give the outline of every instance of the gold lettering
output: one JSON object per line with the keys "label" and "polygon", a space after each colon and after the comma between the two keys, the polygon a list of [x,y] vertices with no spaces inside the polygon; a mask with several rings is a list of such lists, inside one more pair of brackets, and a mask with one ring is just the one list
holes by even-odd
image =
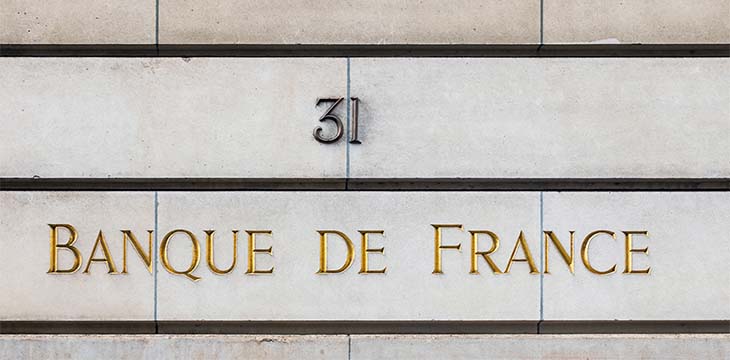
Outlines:
{"label": "gold lettering", "polygon": [[384,235],[384,230],[359,230],[361,237],[361,257],[362,261],[361,266],[359,273],[361,274],[384,273],[386,272],[387,267],[377,270],[373,270],[369,269],[368,264],[368,254],[372,252],[377,253],[384,254],[384,247],[376,248],[369,248],[368,241],[368,234],[377,234]]}
{"label": "gold lettering", "polygon": [[[345,271],[352,264],[354,257],[354,246],[351,240],[342,232],[335,230],[317,230],[320,236],[320,257],[318,274],[331,273],[339,273]],[[327,240],[329,234],[333,234],[337,235],[344,240],[347,247],[347,257],[345,263],[338,269],[334,270],[328,269],[327,260]]]}
{"label": "gold lettering", "polygon": [[[81,265],[81,253],[76,247],[72,246],[77,239],[77,231],[71,224],[48,224],[51,230],[50,233],[50,266],[47,273],[52,274],[70,274],[78,271]],[[70,269],[58,269],[58,251],[60,248],[70,250],[74,256],[74,263]],[[68,241],[64,244],[58,244],[58,228],[63,228],[69,231],[70,235]]]}
{"label": "gold lettering", "polygon": [[153,236],[153,230],[147,230],[148,234],[148,250],[146,255],[140,243],[137,240],[133,233],[129,230],[120,230],[123,234],[123,269],[122,274],[127,274],[127,243],[131,242],[136,252],[140,258],[145,264],[148,271],[152,274],[152,258]]}
{"label": "gold lettering", "polygon": [[634,249],[632,244],[633,240],[633,235],[643,235],[647,237],[649,236],[648,231],[623,231],[625,238],[625,269],[623,273],[628,274],[650,274],[651,267],[644,269],[636,270],[632,268],[632,253],[637,252],[643,253],[648,255],[648,246],[644,248],[638,249]]}
{"label": "gold lettering", "polygon": [[273,266],[267,270],[257,270],[255,263],[255,253],[265,253],[271,255],[272,253],[272,246],[265,249],[261,248],[257,248],[255,243],[256,239],[256,234],[265,234],[272,235],[272,230],[245,230],[248,234],[248,265],[247,274],[264,274],[273,273],[274,268]]}
{"label": "gold lettering", "polygon": [[[471,238],[471,265],[470,274],[479,274],[477,260],[478,260],[477,255],[481,255],[486,261],[495,275],[496,274],[501,274],[502,272],[489,256],[499,248],[499,237],[493,232],[486,230],[470,230]],[[485,251],[477,251],[478,245],[478,234],[486,234],[491,238],[492,244],[489,250]]]}
{"label": "gold lettering", "polygon": [[544,265],[543,274],[550,274],[548,262],[549,242],[552,241],[555,245],[563,259],[568,265],[570,272],[574,274],[574,235],[575,231],[569,231],[570,243],[570,256],[560,242],[557,236],[551,231],[544,231]]}
{"label": "gold lettering", "polygon": [[[504,273],[509,273],[513,262],[527,262],[530,268],[530,274],[535,274],[540,273],[535,265],[535,264],[528,246],[524,237],[523,231],[520,231],[519,235],[512,252],[505,270]],[[521,246],[526,257],[522,259],[515,259],[516,251]]]}
{"label": "gold lettering", "polygon": [[581,248],[581,257],[584,264],[587,269],[591,272],[596,274],[601,275],[609,274],[615,272],[616,266],[615,264],[609,269],[605,271],[600,271],[596,269],[591,265],[589,260],[588,253],[590,243],[596,236],[601,234],[605,234],[610,235],[615,241],[615,236],[614,232],[606,230],[597,230],[588,234],[583,241]]}
{"label": "gold lettering", "polygon": [[[89,257],[87,264],[83,273],[90,273],[89,268],[93,262],[102,262],[106,263],[109,274],[113,274],[117,272],[117,271],[106,242],[102,231],[100,230]],[[102,250],[104,257],[102,258],[95,258],[94,255],[99,245],[101,245]]]}
{"label": "gold lettering", "polygon": [[[193,233],[187,230],[181,229],[177,229],[169,232],[165,235],[160,246],[160,254],[163,267],[170,273],[178,275],[182,275],[193,281],[197,281],[201,278],[191,274],[198,266],[200,259],[200,247],[198,241]],[[191,262],[190,266],[186,270],[180,271],[173,268],[169,261],[167,251],[169,242],[175,233],[183,233],[187,235],[191,241],[193,248]]]}
{"label": "gold lettering", "polygon": [[218,268],[215,264],[214,257],[214,234],[215,230],[205,230],[206,236],[206,258],[208,266],[212,272],[219,275],[223,275],[231,272],[235,268],[237,261],[237,254],[238,230],[232,230],[233,236],[232,244],[233,248],[233,258],[232,263],[228,269],[222,270]]}
{"label": "gold lettering", "polygon": [[461,244],[453,245],[442,245],[441,240],[442,236],[441,231],[442,228],[456,228],[463,231],[463,224],[431,224],[434,228],[434,269],[432,274],[443,274],[442,270],[441,249],[451,249],[460,250]]}

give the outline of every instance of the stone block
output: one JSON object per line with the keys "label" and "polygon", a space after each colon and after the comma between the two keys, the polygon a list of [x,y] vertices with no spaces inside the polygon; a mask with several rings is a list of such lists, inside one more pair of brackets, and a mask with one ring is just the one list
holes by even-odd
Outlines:
{"label": "stone block", "polygon": [[[147,230],[154,230],[154,194],[150,192],[140,193],[120,192],[91,193],[87,192],[0,192],[0,248],[0,272],[3,276],[0,296],[0,321],[58,321],[62,320],[127,321],[154,320],[154,276],[132,246],[128,245],[127,274],[122,274],[124,268],[123,253],[124,235],[120,230],[130,230],[144,250],[149,253]],[[55,225],[57,244],[67,244],[73,235],[72,230],[65,225],[71,225],[77,236],[72,244],[80,253],[80,262],[73,274],[48,273],[51,269],[50,241],[53,233],[49,224]],[[60,247],[57,251],[57,271],[74,270],[75,256],[71,249]],[[108,274],[110,268],[105,261],[88,262],[94,249],[94,259],[104,258],[104,243],[110,253],[116,274]],[[104,240],[98,239],[100,230]]]}
{"label": "stone block", "polygon": [[351,95],[360,98],[358,137],[363,144],[350,146],[350,176],[355,178],[730,178],[730,121],[729,58],[353,58],[351,62]]}
{"label": "stone block", "polygon": [[720,335],[700,334],[695,335],[661,334],[639,335],[634,333],[625,335],[436,335],[374,335],[352,336],[351,360],[388,358],[409,359],[471,359],[475,358],[506,359],[522,358],[527,359],[587,359],[630,358],[653,359],[724,358],[730,355],[730,335],[724,334]]}
{"label": "stone block", "polygon": [[218,335],[214,336],[198,335],[150,335],[146,336],[124,335],[26,335],[12,336],[0,336],[0,358],[45,358],[68,359],[96,359],[103,358],[126,359],[174,359],[187,358],[198,359],[205,358],[228,359],[348,359],[348,340],[346,336],[276,336]]}
{"label": "stone block", "polygon": [[730,43],[730,2],[723,0],[633,0],[618,1],[589,0],[544,1],[544,41],[549,44],[558,44],[563,43],[576,44],[726,44]]}
{"label": "stone block", "polygon": [[279,0],[263,2],[252,0],[239,1],[225,0],[212,3],[198,0],[185,0],[172,3],[160,2],[160,44],[343,44],[366,45],[401,44],[534,44],[539,43],[540,25],[540,5],[538,1],[470,0],[443,1],[429,0],[417,2],[380,0],[364,2],[357,1],[315,0]]}
{"label": "stone block", "polygon": [[[329,133],[332,126],[317,121],[327,109],[324,103],[316,106],[317,97],[346,96],[346,63],[345,59],[177,58],[1,58],[0,93],[4,106],[0,107],[0,121],[4,129],[0,134],[0,177],[41,178],[233,178],[341,178],[345,176],[346,156],[344,142],[327,146],[318,142],[312,136],[313,129],[321,123]],[[346,117],[345,106],[338,106],[337,115]]]}
{"label": "stone block", "polygon": [[155,2],[146,0],[124,0],[112,1],[90,0],[71,1],[55,0],[2,0],[0,6],[0,44],[26,44],[30,45],[47,44],[155,44]]}
{"label": "stone block", "polygon": [[[339,192],[218,192],[211,193],[159,192],[159,236],[180,228],[192,232],[200,245],[201,260],[193,275],[201,278],[197,282],[181,275],[174,275],[159,266],[158,283],[158,312],[160,320],[260,320],[349,320],[536,320],[539,314],[539,275],[531,274],[527,262],[514,262],[509,274],[494,275],[485,261],[479,257],[479,275],[470,274],[470,230],[490,229],[503,241],[491,258],[503,271],[522,230],[527,247],[536,255],[539,250],[539,193]],[[320,236],[317,230],[339,230],[353,242],[353,260],[349,269],[341,273],[320,274]],[[179,232],[171,235],[169,242],[169,260],[174,270],[185,271],[194,259],[192,242],[189,235]],[[238,255],[236,268],[224,275],[214,273],[206,262],[206,230],[214,230],[214,264],[222,271],[232,266],[232,241],[234,229],[238,230]],[[346,242],[336,235],[328,235],[327,269],[337,269],[346,263]],[[255,248],[272,248],[272,255],[263,252],[255,253],[255,269],[262,270],[274,269],[272,274],[249,274],[248,235],[244,230],[272,230],[272,235],[257,234]],[[461,250],[442,249],[442,274],[435,274],[435,228],[430,224],[462,224],[464,229],[446,228],[442,229],[443,245],[461,245]],[[387,269],[385,274],[362,274],[362,237],[358,230],[384,230],[383,234],[369,234],[368,248],[384,248],[384,253],[368,252],[368,270]],[[488,251],[491,245],[490,237],[482,233],[478,240],[478,251]],[[515,258],[523,258],[522,249],[518,249]]]}
{"label": "stone block", "polygon": [[[730,192],[656,192],[588,193],[544,193],[544,229],[553,231],[565,247],[569,249],[569,231],[575,231],[575,274],[571,273],[553,242],[549,242],[549,274],[544,274],[544,320],[730,320],[730,272],[726,271],[730,256]],[[584,264],[582,249],[588,234],[597,230],[608,230],[614,232],[615,239],[608,233],[597,234],[587,247],[586,258],[598,272],[608,271],[615,265],[614,273],[601,275],[591,272]],[[632,233],[629,248],[626,232],[648,231],[648,234]],[[639,272],[649,269],[649,274]],[[627,267],[627,258],[632,261]]]}

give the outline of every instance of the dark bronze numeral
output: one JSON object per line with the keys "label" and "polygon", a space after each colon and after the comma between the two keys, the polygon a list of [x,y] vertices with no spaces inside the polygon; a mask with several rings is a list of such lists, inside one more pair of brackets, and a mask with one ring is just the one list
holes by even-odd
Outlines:
{"label": "dark bronze numeral", "polygon": [[358,138],[358,125],[359,103],[359,99],[356,97],[351,97],[351,113],[350,120],[351,118],[350,137],[350,144],[361,144],[361,142]]}
{"label": "dark bronze numeral", "polygon": [[[321,126],[314,127],[313,135],[316,140],[322,143],[327,143],[327,144],[336,142],[343,136],[343,124],[340,118],[332,112],[345,99],[341,97],[339,98],[318,98],[316,102],[316,106],[322,103],[333,103],[319,119],[320,122],[329,121],[333,121],[336,126],[336,133],[331,137],[325,137],[322,135],[323,129]],[[359,104],[359,99],[356,97],[351,97],[350,119],[351,123],[350,130],[350,144],[361,144],[361,142],[358,138],[358,126]]]}
{"label": "dark bronze numeral", "polygon": [[321,122],[329,120],[335,122],[336,126],[336,132],[334,136],[327,138],[322,136],[322,127],[318,126],[314,129],[313,134],[316,140],[322,143],[333,143],[337,141],[342,137],[343,133],[343,126],[342,122],[338,116],[331,113],[336,107],[344,98],[318,98],[316,104],[317,106],[321,103],[333,103],[327,110],[320,118],[319,121]]}

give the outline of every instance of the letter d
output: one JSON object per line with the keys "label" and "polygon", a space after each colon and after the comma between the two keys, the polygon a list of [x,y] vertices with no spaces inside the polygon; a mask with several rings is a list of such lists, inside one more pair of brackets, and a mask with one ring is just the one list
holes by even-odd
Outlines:
{"label": "letter d", "polygon": [[[320,230],[316,231],[320,234],[320,264],[318,274],[331,273],[339,273],[344,271],[350,267],[354,259],[354,245],[347,235],[337,230]],[[343,240],[344,240],[347,247],[347,257],[345,263],[338,269],[328,269],[327,264],[327,236],[330,234],[338,235]]]}

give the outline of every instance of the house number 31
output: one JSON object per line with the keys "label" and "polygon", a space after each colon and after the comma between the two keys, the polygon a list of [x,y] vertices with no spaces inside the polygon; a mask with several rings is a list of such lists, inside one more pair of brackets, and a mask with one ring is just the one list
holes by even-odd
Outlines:
{"label": "house number 31", "polygon": [[[328,144],[337,142],[342,137],[344,130],[342,120],[336,115],[333,112],[337,107],[345,98],[341,97],[337,98],[318,98],[316,102],[316,107],[322,103],[332,103],[329,107],[319,119],[320,122],[331,121],[335,123],[336,127],[336,131],[334,135],[330,137],[322,136],[323,128],[320,126],[315,127],[313,133],[314,138],[319,142]],[[350,138],[349,142],[352,144],[360,144],[361,142],[358,138],[358,125],[359,99],[356,97],[351,97],[350,100]]]}

